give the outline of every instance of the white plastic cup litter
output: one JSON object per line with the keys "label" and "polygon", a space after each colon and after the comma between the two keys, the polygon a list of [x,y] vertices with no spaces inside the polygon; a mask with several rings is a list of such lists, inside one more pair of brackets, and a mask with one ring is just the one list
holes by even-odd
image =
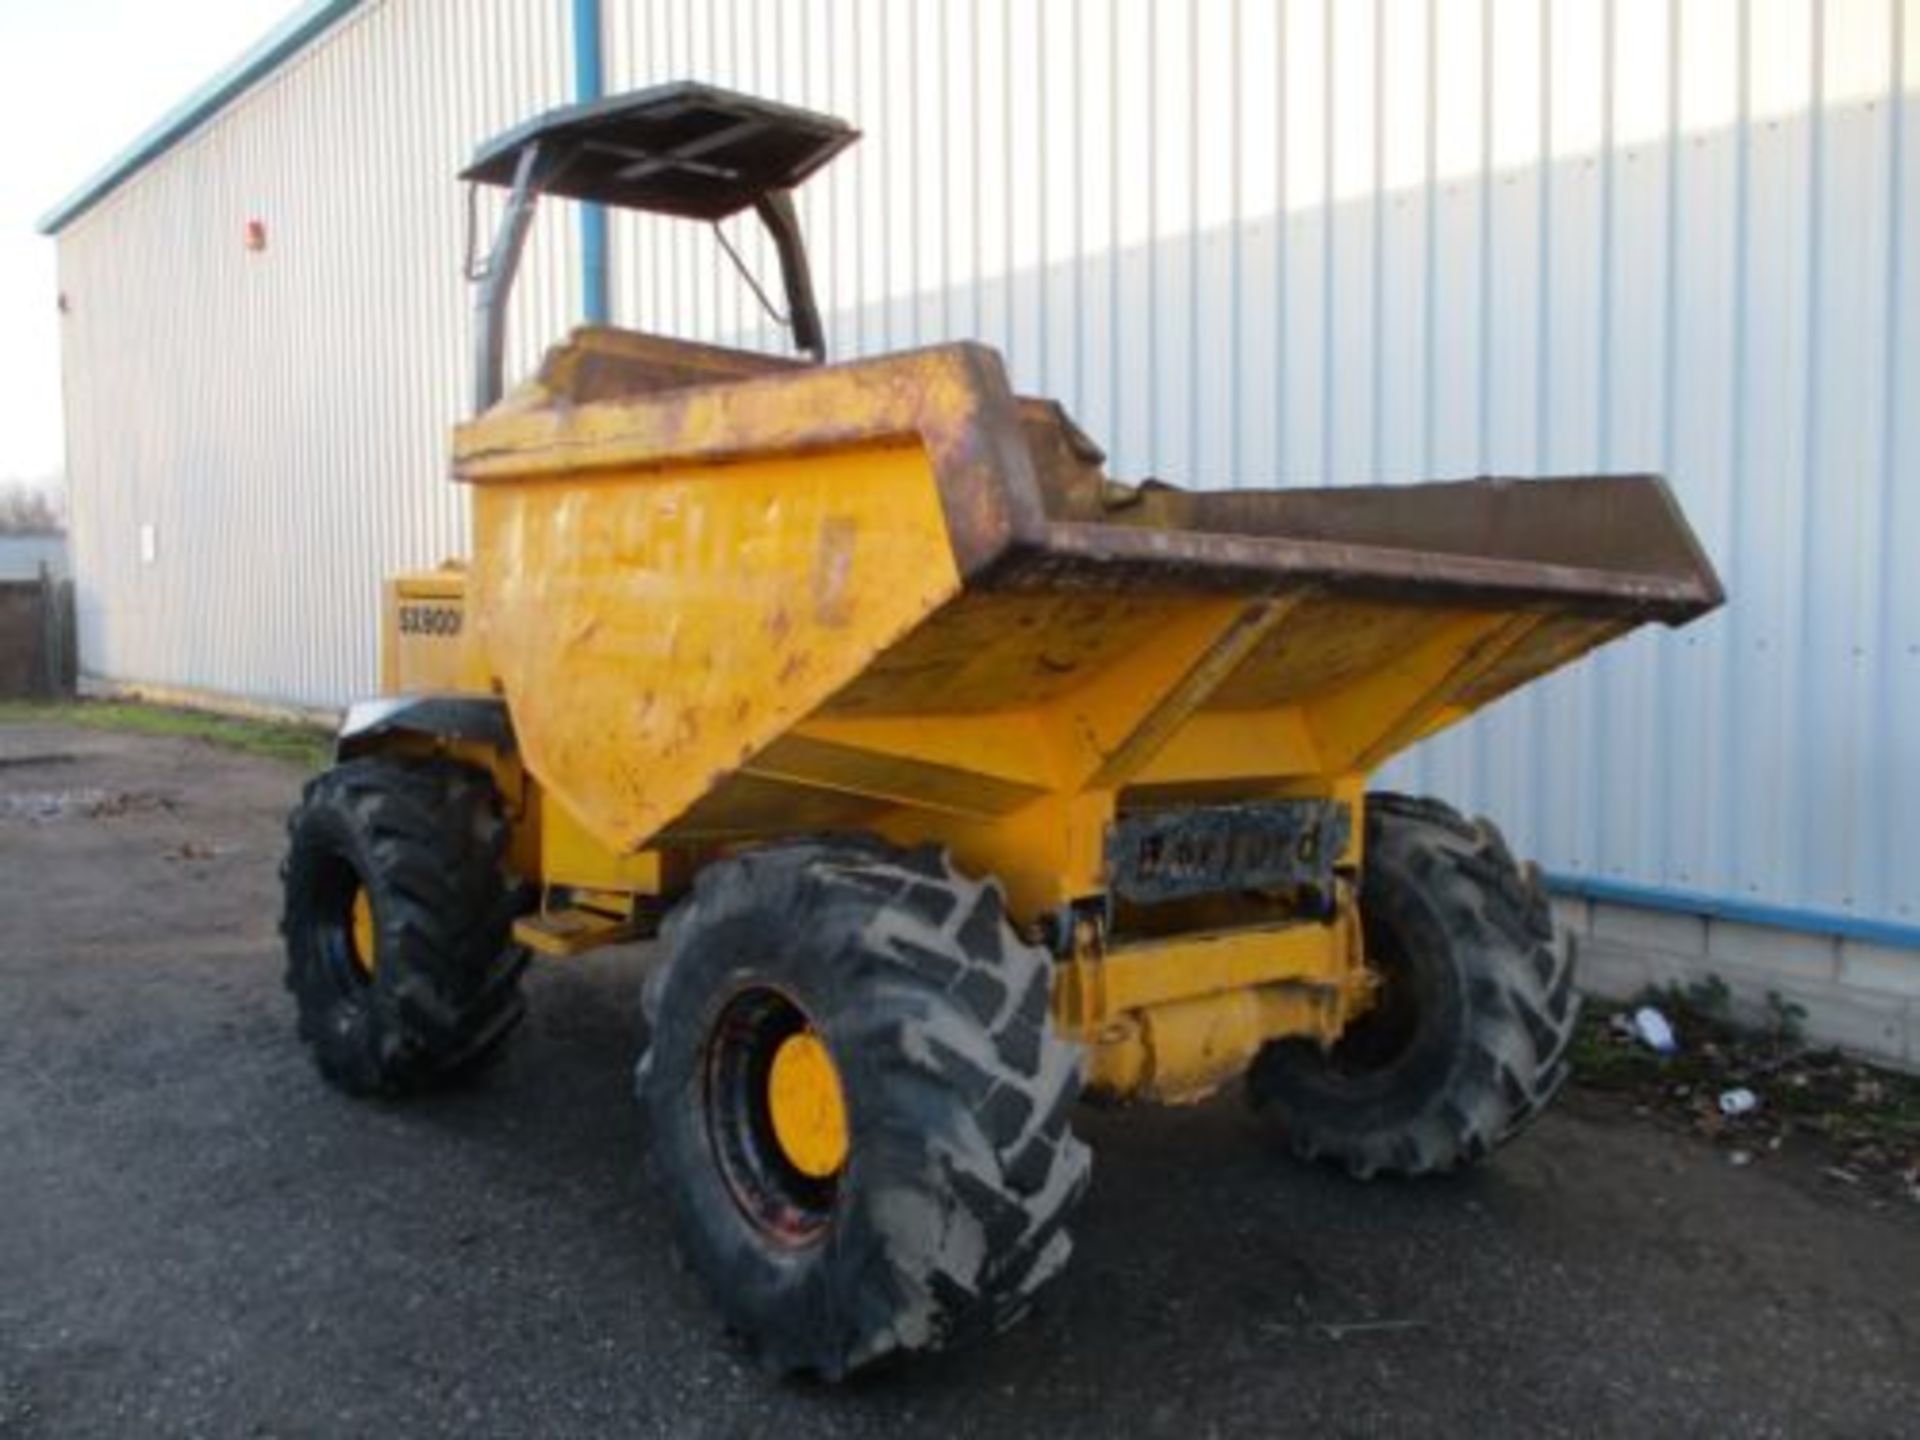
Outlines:
{"label": "white plastic cup litter", "polygon": [[1641,1042],[1656,1052],[1665,1055],[1674,1054],[1678,1049],[1678,1041],[1671,1024],[1661,1011],[1651,1006],[1643,1006],[1634,1013],[1632,1022],[1634,1032]]}

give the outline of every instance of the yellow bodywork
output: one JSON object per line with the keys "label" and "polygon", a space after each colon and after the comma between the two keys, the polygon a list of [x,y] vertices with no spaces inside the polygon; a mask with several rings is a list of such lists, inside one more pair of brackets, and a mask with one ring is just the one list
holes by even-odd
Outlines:
{"label": "yellow bodywork", "polygon": [[518,861],[548,885],[548,901],[520,935],[554,954],[625,936],[727,847],[798,833],[856,830],[947,845],[964,868],[1002,880],[1014,919],[1026,928],[1107,893],[1106,840],[1117,816],[1166,807],[1297,797],[1334,798],[1353,813],[1341,898],[1331,917],[1293,915],[1282,897],[1080,929],[1057,972],[1055,1019],[1092,1048],[1091,1079],[1106,1092],[1184,1099],[1237,1074],[1261,1043],[1284,1034],[1334,1041],[1372,994],[1354,901],[1367,776],[1394,753],[1642,621],[1699,603],[1671,555],[1624,581],[1606,540],[1555,539],[1534,556],[1412,555],[1396,543],[1269,535],[1258,515],[1231,535],[1204,534],[1203,498],[1114,486],[1058,410],[1014,399],[992,353],[959,345],[844,366],[809,367],[591,330],[552,354],[539,378],[456,435],[456,473],[473,488],[474,549],[469,565],[392,583],[382,672],[391,694],[472,693],[504,699],[517,753],[487,757],[510,800]]}
{"label": "yellow bodywork", "polygon": [[838,456],[829,473],[801,456],[730,465],[720,481],[695,466],[663,468],[609,483],[604,476],[480,486],[474,499],[477,547],[471,576],[474,620],[512,714],[525,761],[556,801],[616,854],[636,852],[808,714],[820,693],[845,687],[877,655],[952,596],[959,586],[924,462],[916,450],[896,446]]}

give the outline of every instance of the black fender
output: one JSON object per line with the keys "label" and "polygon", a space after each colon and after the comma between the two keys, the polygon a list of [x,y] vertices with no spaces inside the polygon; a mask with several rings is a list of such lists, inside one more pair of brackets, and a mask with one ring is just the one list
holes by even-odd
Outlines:
{"label": "black fender", "polygon": [[335,763],[379,750],[382,738],[398,735],[426,736],[438,739],[477,741],[504,751],[515,747],[512,725],[504,701],[494,696],[456,695],[391,697],[357,702],[350,706],[335,740]]}

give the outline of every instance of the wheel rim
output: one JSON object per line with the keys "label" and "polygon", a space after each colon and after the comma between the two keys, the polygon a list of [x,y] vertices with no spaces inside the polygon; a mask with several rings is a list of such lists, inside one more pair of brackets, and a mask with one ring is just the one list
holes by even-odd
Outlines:
{"label": "wheel rim", "polygon": [[304,873],[307,893],[304,946],[312,964],[340,995],[347,998],[363,993],[374,985],[377,948],[377,931],[371,898],[365,879],[352,859],[341,850],[330,846],[311,854]]}
{"label": "wheel rim", "polygon": [[735,994],[723,1008],[710,1036],[707,1061],[705,1107],[712,1151],[728,1190],[743,1214],[767,1239],[796,1247],[817,1241],[829,1225],[851,1148],[843,1088],[828,1046],[809,1016],[789,995],[769,987],[754,987]]}
{"label": "wheel rim", "polygon": [[356,885],[350,906],[348,937],[350,959],[357,970],[370,979],[375,975],[378,961],[376,934],[370,894],[364,885]]}
{"label": "wheel rim", "polygon": [[768,1102],[774,1135],[787,1159],[802,1173],[814,1179],[826,1179],[842,1169],[849,1148],[844,1100],[837,1071],[824,1043],[810,1028],[788,1036],[775,1051],[768,1079]]}

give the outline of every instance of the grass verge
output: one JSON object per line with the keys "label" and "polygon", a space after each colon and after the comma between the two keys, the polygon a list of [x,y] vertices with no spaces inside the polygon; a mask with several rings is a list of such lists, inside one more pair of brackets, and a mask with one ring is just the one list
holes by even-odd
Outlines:
{"label": "grass verge", "polygon": [[292,723],[222,716],[211,713],[132,702],[83,700],[67,702],[0,701],[0,726],[33,724],[64,725],[129,733],[199,739],[238,752],[277,760],[316,771],[328,763],[333,737],[320,727]]}

